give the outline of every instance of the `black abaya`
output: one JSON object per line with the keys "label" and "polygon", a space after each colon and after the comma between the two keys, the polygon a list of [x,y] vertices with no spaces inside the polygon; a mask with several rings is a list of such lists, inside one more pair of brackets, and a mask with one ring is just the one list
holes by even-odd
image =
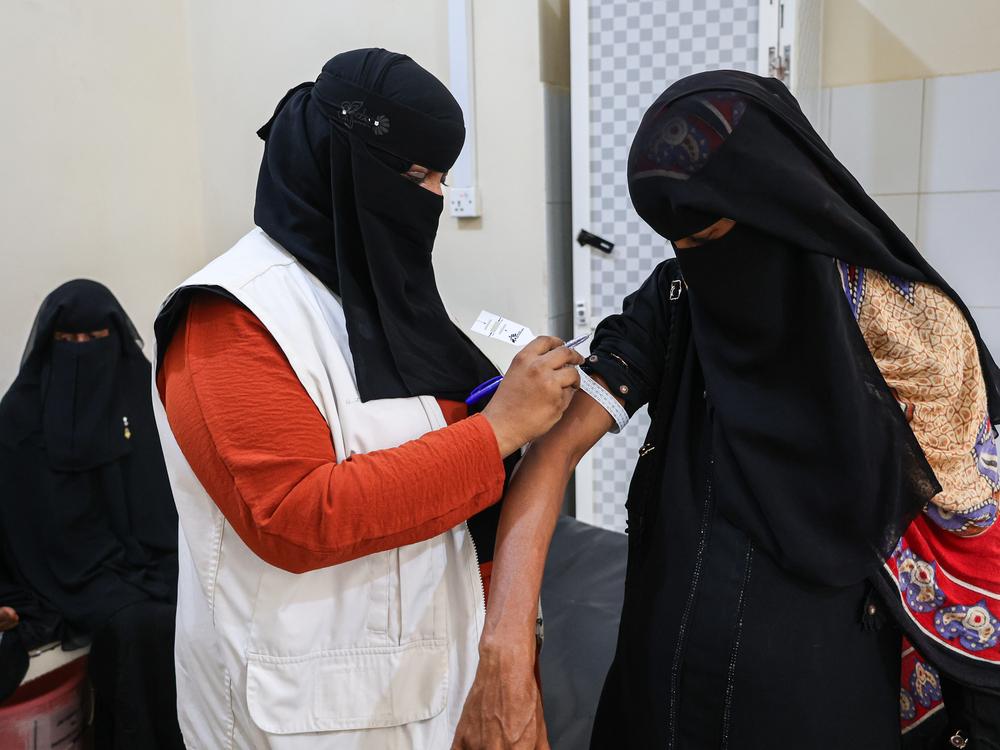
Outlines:
{"label": "black abaya", "polygon": [[[650,400],[656,408],[650,433],[663,435],[639,461],[628,500],[629,554],[624,603],[616,653],[599,704],[591,747],[597,750],[643,750],[647,748],[755,750],[787,745],[815,750],[888,750],[899,746],[898,699],[900,636],[893,628],[866,628],[862,617],[870,589],[864,581],[841,587],[810,583],[790,573],[720,511],[714,454],[716,409],[702,373],[694,341],[671,335],[671,325],[685,327],[686,295],[671,303],[671,282],[679,278],[678,261],[666,261],[626,303],[624,313],[607,318],[598,328],[587,369],[601,375],[614,390],[628,386],[627,408],[631,413]],[[665,382],[677,392],[668,404],[656,404]],[[679,346],[668,353],[672,339]]]}
{"label": "black abaya", "polygon": [[111,617],[95,638],[90,652],[89,675],[95,687],[94,708],[95,744],[97,748],[168,750],[183,750],[184,746],[177,721],[173,650],[175,619],[175,606],[163,603],[145,602],[124,608]]}
{"label": "black abaya", "polygon": [[[135,329],[111,293],[97,282],[74,280],[51,292],[41,307],[18,376],[0,404],[0,477],[6,489],[0,503],[0,530],[6,562],[15,581],[31,591],[64,618],[70,635],[87,637],[95,632],[120,608],[147,600],[174,603],[176,595],[176,516],[150,403],[150,366],[136,340]],[[106,329],[109,335],[81,343],[54,340],[55,331],[90,332]]]}

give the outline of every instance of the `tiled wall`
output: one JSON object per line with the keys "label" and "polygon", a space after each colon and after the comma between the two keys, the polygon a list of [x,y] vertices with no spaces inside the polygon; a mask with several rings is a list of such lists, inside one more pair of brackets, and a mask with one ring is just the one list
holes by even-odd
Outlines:
{"label": "tiled wall", "polygon": [[829,90],[828,119],[823,128],[832,149],[970,306],[994,357],[1000,357],[1000,139],[997,135],[997,124],[1000,120],[1000,71],[836,88]]}

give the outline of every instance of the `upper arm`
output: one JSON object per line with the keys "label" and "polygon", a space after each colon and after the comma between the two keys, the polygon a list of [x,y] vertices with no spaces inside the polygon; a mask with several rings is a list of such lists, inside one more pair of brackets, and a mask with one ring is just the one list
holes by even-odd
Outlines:
{"label": "upper arm", "polygon": [[276,342],[252,314],[232,302],[212,295],[196,295],[191,301],[186,318],[167,350],[162,370],[167,418],[180,446],[195,473],[230,521],[249,530],[267,521],[278,504],[303,479],[337,460],[327,424],[290,368]]}
{"label": "upper arm", "polygon": [[[550,458],[558,456],[564,461],[567,471],[571,471],[579,461],[615,423],[608,412],[593,399],[581,391],[577,391],[561,418],[548,433],[534,442],[532,446],[532,452],[543,452]],[[600,382],[598,375],[595,379]]]}
{"label": "upper arm", "polygon": [[669,278],[669,261],[659,265],[641,287],[625,299],[622,312],[605,318],[596,329],[590,355],[582,368],[595,379],[599,376],[606,389],[616,397],[630,416],[653,397],[662,378],[669,330],[669,307],[665,302],[664,278]]}
{"label": "upper arm", "polygon": [[241,538],[262,560],[291,572],[313,570],[436,536],[498,500],[504,487],[504,471],[493,431],[482,417],[471,418],[393,448],[360,454],[338,463],[327,422],[298,379],[275,340],[250,312],[221,298],[193,299],[183,329],[179,329],[164,358],[165,404],[170,427],[197,478]]}

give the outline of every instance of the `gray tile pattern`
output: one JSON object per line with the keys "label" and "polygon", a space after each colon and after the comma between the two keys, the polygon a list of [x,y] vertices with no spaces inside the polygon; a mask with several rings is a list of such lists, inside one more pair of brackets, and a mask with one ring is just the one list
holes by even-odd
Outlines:
{"label": "gray tile pattern", "polygon": [[[629,201],[625,173],[628,148],[643,112],[670,83],[695,72],[719,68],[756,69],[757,52],[757,0],[590,0],[590,93],[591,231],[616,243],[612,256],[593,254],[591,312],[596,320],[620,310],[623,298],[641,284],[659,261],[673,254],[669,245],[638,218]],[[594,448],[594,523],[610,529],[625,529],[625,498],[639,448],[649,424],[644,408],[620,435],[608,435]]]}

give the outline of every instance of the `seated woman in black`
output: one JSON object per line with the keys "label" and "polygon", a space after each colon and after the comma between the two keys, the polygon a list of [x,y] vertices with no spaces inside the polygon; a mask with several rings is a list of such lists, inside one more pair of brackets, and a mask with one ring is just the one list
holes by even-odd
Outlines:
{"label": "seated woman in black", "polygon": [[[133,325],[111,292],[96,281],[76,280],[58,287],[42,303],[17,377],[0,404],[0,551],[13,583],[34,596],[61,619],[47,629],[69,649],[92,641],[89,669],[95,686],[97,744],[101,747],[181,747],[173,696],[172,640],[176,590],[177,518],[151,409],[150,368]],[[28,611],[22,611],[18,632],[32,624]]]}

